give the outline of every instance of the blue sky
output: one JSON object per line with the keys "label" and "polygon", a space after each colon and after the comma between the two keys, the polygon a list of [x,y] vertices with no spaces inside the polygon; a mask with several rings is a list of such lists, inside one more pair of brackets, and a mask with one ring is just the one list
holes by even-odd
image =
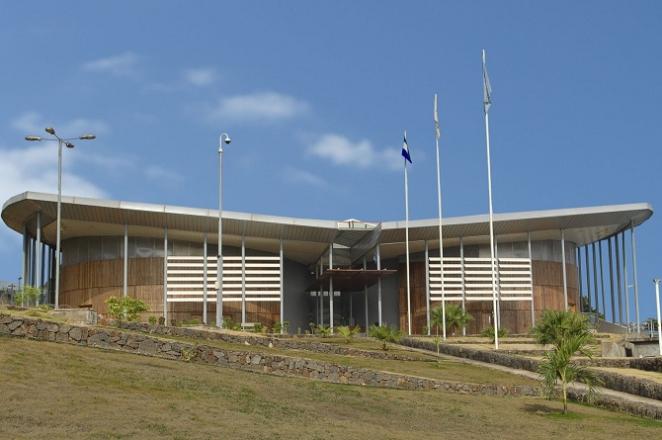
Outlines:
{"label": "blue sky", "polygon": [[[480,50],[486,47],[494,100],[491,110],[495,212],[501,212],[647,201],[662,207],[658,178],[662,162],[660,135],[662,4],[653,1],[457,2],[349,2],[201,2],[147,2],[3,2],[0,6],[0,53],[4,62],[0,74],[0,198],[28,190],[53,190],[56,153],[49,145],[25,144],[22,136],[52,123],[65,134],[95,131],[99,139],[66,152],[65,192],[130,200],[207,207],[216,206],[216,148],[220,131],[229,131],[234,139],[226,154],[226,208],[233,210],[292,216],[384,220],[403,218],[401,162],[398,155],[403,129],[407,129],[414,164],[410,176],[411,218],[435,217],[434,143],[431,110],[433,92],[439,93],[440,105],[444,210],[447,216],[483,213],[487,210],[480,60]],[[639,230],[639,280],[645,317],[653,314],[652,276],[662,274],[659,252],[662,232],[656,215]],[[20,271],[20,238],[5,228],[0,233],[0,279],[14,279]]]}

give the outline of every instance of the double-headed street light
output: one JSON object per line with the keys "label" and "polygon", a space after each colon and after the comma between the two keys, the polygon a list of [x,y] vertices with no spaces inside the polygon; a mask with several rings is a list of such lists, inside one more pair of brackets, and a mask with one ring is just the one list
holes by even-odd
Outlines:
{"label": "double-headed street light", "polygon": [[63,145],[70,149],[74,148],[73,140],[93,140],[97,137],[92,134],[86,134],[73,138],[61,138],[51,126],[44,130],[53,137],[44,138],[40,136],[30,135],[26,136],[24,140],[31,141],[58,141],[58,184],[57,205],[56,228],[56,242],[55,265],[56,272],[55,275],[55,296],[54,300],[56,310],[59,306],[60,253],[61,227],[61,188],[62,166],[62,149]]}
{"label": "double-headed street light", "polygon": [[223,264],[222,241],[222,222],[223,200],[223,147],[231,143],[231,139],[228,133],[221,133],[219,140],[219,145],[218,149],[219,159],[219,207],[218,230],[217,272],[216,310],[216,327],[223,328],[223,291]]}

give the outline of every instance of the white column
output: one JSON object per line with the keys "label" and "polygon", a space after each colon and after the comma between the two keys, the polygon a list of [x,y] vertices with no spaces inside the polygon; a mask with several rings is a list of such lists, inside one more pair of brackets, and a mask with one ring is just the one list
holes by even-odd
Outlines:
{"label": "white column", "polygon": [[167,268],[168,246],[168,230],[167,225],[164,229],[164,251],[163,274],[163,314],[165,322],[165,325],[168,325],[167,295]]}
{"label": "white column", "polygon": [[123,260],[123,295],[125,298],[128,294],[128,224],[124,224],[124,228],[123,253],[124,251]]}
{"label": "white column", "polygon": [[243,330],[246,323],[246,291],[245,287],[246,271],[246,267],[245,263],[246,259],[245,250],[245,238],[242,234],[241,243],[241,292],[242,296],[241,311],[241,325]]}
{"label": "white column", "polygon": [[[382,324],[382,284],[381,273],[378,279],[378,283],[377,287],[378,291],[378,323],[380,327]],[[377,269],[381,271],[381,264],[380,247],[379,243],[376,247],[376,259]]]}
{"label": "white column", "polygon": [[568,311],[568,303],[567,280],[566,267],[565,244],[565,238],[564,231],[562,228],[561,233],[561,237],[562,269],[563,288],[564,298],[564,303],[565,311]]}
{"label": "white column", "polygon": [[628,283],[627,264],[627,256],[625,238],[625,230],[621,234],[622,260],[623,278],[623,282],[625,306],[625,316],[627,327],[627,331],[630,332],[630,299]]}
{"label": "white column", "polygon": [[41,221],[41,211],[38,211],[36,215],[36,242],[35,246],[36,254],[36,269],[35,280],[36,278],[35,287],[38,289],[39,293],[36,300],[36,305],[39,305],[42,289],[42,275],[43,259],[41,241],[41,230],[42,226]]}
{"label": "white column", "polygon": [[281,330],[281,334],[285,333],[284,332],[283,324],[284,322],[284,269],[285,271],[284,264],[284,256],[283,241],[281,237],[279,245],[280,267],[280,314]]}
{"label": "white column", "polygon": [[203,313],[202,320],[204,325],[208,325],[208,260],[208,235],[205,231],[203,245]]}
{"label": "white column", "polygon": [[[368,333],[369,323],[368,297],[368,290],[367,285],[364,285],[364,297],[365,319],[365,328],[366,334]],[[363,258],[363,267],[364,271],[367,270],[367,261],[365,255]]]}
{"label": "white column", "polygon": [[637,332],[639,334],[641,330],[640,325],[639,302],[638,281],[637,269],[636,248],[635,227],[631,223],[631,246],[633,269],[633,276],[634,298],[635,315]]}
{"label": "white column", "polygon": [[[464,252],[463,237],[460,237],[460,253],[461,275],[461,280],[462,302],[462,308],[463,312],[466,312],[466,297],[465,274],[465,263]],[[466,325],[463,325],[462,332],[463,336],[466,336]]]}
{"label": "white column", "polygon": [[24,287],[28,281],[28,238],[27,225],[23,223],[22,233],[23,231],[22,264],[22,280],[23,282],[21,287],[19,284],[18,288]]}
{"label": "white column", "polygon": [[424,261],[425,259],[425,273],[426,311],[427,333],[429,337],[431,333],[430,324],[430,285],[429,262],[429,247],[427,239],[425,242]]}
{"label": "white column", "polygon": [[661,279],[654,279],[656,295],[656,303],[657,323],[658,337],[659,353],[662,357],[662,321],[660,305],[660,299],[659,286]]}
{"label": "white column", "polygon": [[[320,281],[319,287],[320,289],[319,293],[320,303],[320,325],[324,327],[324,306],[323,289],[324,287]],[[319,269],[320,275],[320,279],[323,273],[323,264],[320,258],[320,264]]]}
{"label": "white column", "polygon": [[[329,326],[331,330],[331,333],[333,333],[334,325],[334,315],[333,317],[334,309],[334,299],[333,278],[330,273],[329,280],[329,314],[330,312]],[[333,243],[331,243],[329,249],[329,270],[333,269]]]}
{"label": "white column", "polygon": [[[533,277],[533,271],[532,248],[531,235],[530,231],[527,235],[528,249],[528,256],[531,267],[531,277]],[[535,325],[535,311],[534,296],[534,292],[532,288],[531,297],[531,317],[532,327],[536,326]],[[531,283],[533,287],[533,282],[531,282]]]}

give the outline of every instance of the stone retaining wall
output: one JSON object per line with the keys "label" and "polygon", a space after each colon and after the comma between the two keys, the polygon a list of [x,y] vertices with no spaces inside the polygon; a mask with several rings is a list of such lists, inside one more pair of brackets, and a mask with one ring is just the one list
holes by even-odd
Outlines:
{"label": "stone retaining wall", "polygon": [[634,368],[649,371],[662,372],[662,357],[653,357],[633,359],[631,363],[633,369]]}
{"label": "stone retaining wall", "polygon": [[205,363],[247,371],[265,373],[282,376],[295,376],[309,378],[332,383],[361,385],[414,390],[440,390],[468,394],[493,395],[532,396],[541,395],[538,388],[525,385],[505,386],[493,384],[470,384],[430,379],[384,372],[300,358],[237,350],[227,350],[209,346],[175,342],[146,335],[101,328],[70,325],[28,318],[0,315],[0,334],[46,341],[60,342],[88,347],[96,347],[180,361]]}
{"label": "stone retaining wall", "polygon": [[241,344],[248,343],[252,345],[311,351],[319,353],[367,357],[375,359],[410,361],[420,359],[413,356],[409,356],[399,353],[392,353],[381,351],[374,351],[348,347],[336,344],[318,342],[298,341],[292,338],[278,338],[270,336],[254,335],[244,335],[182,327],[154,325],[138,322],[122,322],[120,328],[152,334],[168,336],[176,336],[199,339],[218,340],[234,344]]}
{"label": "stone retaining wall", "polygon": [[[501,352],[456,346],[447,344],[440,344],[440,353],[482,362],[500,365],[512,368],[534,372],[538,371],[539,360]],[[662,400],[662,383],[617,373],[591,369],[601,379],[605,388],[653,399]],[[435,343],[409,338],[403,338],[400,342],[404,345],[436,352]],[[641,359],[626,360],[628,368],[635,361],[641,361]],[[577,363],[583,363],[580,358]],[[592,362],[590,366],[597,366]],[[612,365],[598,365],[602,366],[614,366]]]}

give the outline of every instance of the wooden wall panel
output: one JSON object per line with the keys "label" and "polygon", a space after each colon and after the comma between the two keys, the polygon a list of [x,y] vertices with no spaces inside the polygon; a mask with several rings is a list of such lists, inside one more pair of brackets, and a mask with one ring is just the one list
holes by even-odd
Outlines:
{"label": "wooden wall panel", "polygon": [[[60,305],[75,308],[85,306],[90,306],[103,316],[106,312],[105,300],[110,297],[122,295],[123,259],[115,259],[86,262],[62,267],[61,279]],[[130,258],[128,268],[128,295],[142,300],[147,304],[149,311],[145,314],[144,319],[151,315],[159,317],[163,315],[163,258]],[[280,319],[280,302],[248,302],[247,308],[246,322],[260,322],[270,327]],[[196,319],[202,321],[202,303],[168,303],[168,317],[178,321]],[[241,303],[224,303],[224,316],[232,318],[236,322],[241,322]],[[215,322],[215,303],[208,303],[208,317],[210,324]],[[210,297],[215,295],[215,291],[209,291]]]}
{"label": "wooden wall panel", "polygon": [[[544,310],[563,310],[564,306],[562,264],[557,262],[532,260],[534,303],[536,320],[540,318]],[[412,319],[412,333],[422,333],[427,325],[425,279],[425,267],[423,262],[410,263]],[[531,325],[531,306],[529,301],[508,302],[504,301],[500,303],[501,319],[501,326],[506,329],[512,334],[526,333],[530,331]],[[492,320],[493,313],[491,300],[479,302],[466,302],[466,309],[474,319],[467,327],[467,333],[476,334],[493,325]],[[400,313],[400,327],[405,333],[407,330],[407,307],[405,265],[401,265],[399,269],[400,275],[399,297]],[[577,267],[573,264],[566,264],[569,309],[575,310],[578,299],[577,276]],[[441,306],[441,302],[433,302],[431,308]]]}

